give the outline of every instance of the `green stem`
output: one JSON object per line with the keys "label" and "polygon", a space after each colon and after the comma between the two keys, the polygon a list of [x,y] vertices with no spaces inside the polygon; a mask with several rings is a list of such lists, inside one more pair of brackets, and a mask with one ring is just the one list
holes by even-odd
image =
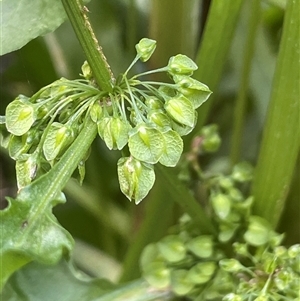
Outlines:
{"label": "green stem", "polygon": [[[76,139],[73,143],[60,159],[49,172],[38,179],[31,184],[20,191],[18,198],[22,199],[23,195],[27,193],[27,192],[31,195],[36,195],[37,197],[42,194],[44,201],[40,203],[39,207],[46,208],[59,191],[61,191],[68,181],[72,175],[72,174],[88,150],[97,133],[97,129],[94,122],[90,119],[87,119],[86,123]],[[38,207],[35,212],[39,212]]]}
{"label": "green stem", "polygon": [[242,67],[241,72],[241,77],[238,94],[236,101],[234,116],[233,136],[232,137],[230,158],[233,165],[239,161],[240,157],[242,136],[243,136],[243,130],[247,100],[252,58],[254,53],[255,39],[260,17],[260,0],[253,0],[251,3],[249,24],[248,25],[248,33],[244,48],[244,55]]}
{"label": "green stem", "polygon": [[113,84],[113,75],[105,57],[90,24],[89,20],[86,13],[88,11],[85,6],[83,6],[80,0],[61,0],[70,21],[86,56],[89,64],[94,76],[97,83],[103,90],[108,92],[112,92]]}
{"label": "green stem", "polygon": [[168,195],[167,191],[162,189],[162,182],[157,181],[155,186],[151,192],[152,198],[147,201],[145,212],[145,217],[136,236],[132,240],[135,242],[131,244],[123,261],[123,272],[120,281],[124,282],[135,279],[139,276],[140,272],[138,258],[140,258],[141,253],[145,246],[152,242],[159,240],[163,234],[171,224],[171,218],[174,206],[174,202],[171,201],[167,202],[164,200],[168,199]]}
{"label": "green stem", "polygon": [[[193,57],[194,57],[196,36],[197,32],[198,16],[197,17],[198,8],[197,10],[198,1],[192,0],[187,1],[185,0],[154,0],[151,1],[150,30],[150,37],[157,41],[157,50],[153,55],[151,62],[154,62],[156,68],[159,66],[165,66],[171,56],[180,53]],[[155,78],[166,79],[166,74],[154,76]]]}
{"label": "green stem", "polygon": [[[194,132],[197,132],[201,129],[205,122],[217,91],[218,85],[220,81],[223,70],[227,60],[226,60],[238,19],[243,0],[213,0],[209,12],[208,18],[206,22],[204,33],[201,41],[201,45],[196,60],[196,62],[199,68],[194,73],[193,77],[209,86],[210,90],[214,92],[210,99],[202,105],[198,112],[198,120]],[[186,141],[186,145],[189,145],[193,135],[188,135]]]}
{"label": "green stem", "polygon": [[300,144],[299,110],[300,106],[300,38],[299,34],[300,22],[299,14],[300,8],[300,0],[288,0],[287,5],[281,42],[274,78],[270,102],[259,156],[253,184],[253,194],[255,199],[254,208],[254,213],[266,218],[273,226],[276,226],[282,212],[291,181],[296,162]]}
{"label": "green stem", "polygon": [[127,284],[114,290],[113,292],[105,294],[105,295],[93,300],[96,301],[113,301],[111,300],[118,301],[130,300],[139,301],[146,301],[163,300],[167,301],[169,300],[173,300],[174,296],[169,289],[163,290],[158,290],[150,286],[145,281],[141,280],[137,280],[129,284]]}
{"label": "green stem", "polygon": [[178,203],[184,210],[193,220],[195,224],[198,228],[203,234],[215,234],[216,230],[213,225],[209,217],[202,207],[195,199],[191,194],[187,187],[184,186],[179,180],[175,174],[168,169],[159,165],[156,167],[157,181],[163,182],[163,186],[168,188],[167,190],[172,200]]}

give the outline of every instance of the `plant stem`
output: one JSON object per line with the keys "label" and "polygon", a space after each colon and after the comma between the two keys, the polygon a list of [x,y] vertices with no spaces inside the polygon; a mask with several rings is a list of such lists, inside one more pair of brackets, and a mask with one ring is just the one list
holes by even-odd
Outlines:
{"label": "plant stem", "polygon": [[[198,11],[197,7],[198,1],[192,0],[187,1],[185,0],[153,0],[151,3],[150,28],[150,37],[157,41],[157,50],[153,55],[151,62],[154,62],[155,68],[166,65],[171,56],[180,53],[193,57],[195,53],[195,44],[197,31],[198,17]],[[166,79],[166,74],[161,75],[159,74],[154,77],[157,79]]]}
{"label": "plant stem", "polygon": [[171,201],[167,202],[162,200],[168,199],[168,193],[166,189],[162,189],[163,184],[159,181],[156,181],[156,185],[151,192],[151,199],[146,205],[145,212],[145,216],[137,234],[133,239],[134,243],[131,244],[123,261],[123,272],[120,281],[124,282],[135,279],[139,276],[140,272],[139,267],[139,261],[136,259],[140,258],[141,253],[145,246],[152,242],[159,240],[171,224],[171,218],[174,207],[174,202]]}
{"label": "plant stem", "polygon": [[195,199],[191,194],[187,187],[182,184],[174,173],[170,171],[166,168],[162,166],[158,165],[156,169],[157,180],[164,184],[162,185],[168,188],[168,192],[172,199],[180,205],[184,210],[193,220],[195,224],[198,228],[203,234],[215,234],[216,230],[213,225],[209,217],[202,207]]}
{"label": "plant stem", "polygon": [[231,146],[231,152],[230,157],[232,165],[236,164],[240,158],[242,135],[243,137],[243,130],[247,100],[247,98],[252,59],[254,52],[256,33],[258,27],[260,16],[260,8],[261,0],[253,0],[251,3],[249,23],[248,26],[248,33],[244,48],[244,55],[242,67],[241,72],[241,77],[238,94],[236,101],[234,116],[234,122],[232,139]]}
{"label": "plant stem", "polygon": [[97,83],[101,89],[108,92],[112,92],[113,82],[113,75],[105,57],[94,33],[86,13],[88,12],[87,8],[83,6],[80,0],[62,0],[63,5],[79,41],[87,58],[89,64],[94,76]]}
{"label": "plant stem", "polygon": [[173,300],[174,297],[170,290],[171,289],[159,290],[154,288],[150,286],[144,280],[138,280],[131,283],[118,288],[113,291],[93,300],[96,301],[124,301],[126,300],[143,301],[166,300],[164,301]]}
{"label": "plant stem", "polygon": [[[196,61],[199,68],[194,73],[193,77],[209,86],[210,90],[214,92],[208,101],[204,103],[198,111],[198,121],[194,130],[194,132],[198,132],[204,124],[208,115],[210,108],[212,105],[221,77],[233,36],[238,19],[243,0],[213,0],[210,7],[208,18],[206,22],[204,33],[201,42],[200,49],[197,56]],[[189,145],[193,135],[188,135],[186,141],[186,145]]]}
{"label": "plant stem", "polygon": [[282,36],[278,58],[274,78],[270,102],[264,130],[263,137],[253,184],[253,194],[255,199],[254,208],[254,213],[265,218],[275,227],[278,222],[282,212],[291,181],[296,162],[300,144],[299,110],[300,106],[300,40],[299,32],[300,24],[299,12],[300,10],[300,0],[288,0],[286,9]]}

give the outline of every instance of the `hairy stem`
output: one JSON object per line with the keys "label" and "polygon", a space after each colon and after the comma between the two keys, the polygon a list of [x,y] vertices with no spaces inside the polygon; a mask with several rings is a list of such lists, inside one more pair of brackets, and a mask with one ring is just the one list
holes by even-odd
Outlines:
{"label": "hairy stem", "polygon": [[105,91],[110,92],[112,91],[113,83],[113,75],[105,57],[95,35],[93,31],[87,15],[88,9],[84,6],[83,6],[80,0],[62,0],[63,5],[79,41],[87,58],[87,60],[91,68],[96,81],[100,88]]}

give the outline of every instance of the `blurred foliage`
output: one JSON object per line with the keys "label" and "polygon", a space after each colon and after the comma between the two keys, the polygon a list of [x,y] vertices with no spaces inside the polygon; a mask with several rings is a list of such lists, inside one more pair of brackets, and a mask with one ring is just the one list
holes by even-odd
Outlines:
{"label": "blurred foliage", "polygon": [[[104,276],[96,272],[89,260],[91,256],[108,263],[105,267],[108,275],[111,268],[118,271],[109,279],[117,282],[120,277],[124,281],[139,277],[138,259],[144,246],[161,238],[167,234],[167,229],[174,225],[183,212],[181,208],[170,201],[170,196],[163,187],[164,183],[158,180],[146,200],[138,206],[130,203],[120,191],[117,176],[116,163],[120,155],[118,151],[109,151],[98,137],[93,144],[91,153],[86,165],[86,178],[82,186],[74,179],[70,180],[65,189],[68,203],[56,207],[53,212],[61,224],[77,239],[83,242],[85,247],[77,248],[73,260],[87,274],[93,276]],[[167,63],[166,58],[171,55],[179,53],[196,56],[196,47],[202,36],[203,26],[207,18],[207,7],[211,1],[207,0],[193,0],[181,14],[183,1],[172,0],[163,8],[159,6],[160,0],[139,1],[135,0],[112,0],[98,1],[94,0],[88,5],[91,21],[100,44],[115,75],[125,70],[134,57],[134,46],[141,37],[149,37],[158,39],[157,53],[161,54],[149,62],[150,67],[159,67]],[[85,57],[69,23],[65,22],[53,33],[35,39],[19,50],[2,56],[0,68],[1,78],[0,97],[1,101],[0,114],[4,114],[6,106],[19,94],[30,96],[39,89],[62,76],[72,79],[78,78]],[[285,1],[261,1],[261,15],[258,16],[254,50],[250,68],[249,87],[246,94],[244,125],[241,143],[240,158],[255,164],[261,140],[262,130],[264,124],[283,24]],[[214,96],[206,123],[217,123],[222,142],[219,151],[213,154],[206,153],[201,156],[201,167],[216,172],[227,172],[231,169],[228,157],[230,152],[234,113],[233,107],[239,90],[241,69],[251,1],[244,1],[222,75]],[[286,232],[285,240],[288,245],[300,243],[299,221],[299,160],[295,172],[293,184],[290,189],[285,210],[280,223],[280,232]],[[4,195],[16,195],[16,188],[13,164],[5,150],[1,147],[0,193],[1,201],[5,206]],[[195,196],[201,201],[205,193],[195,178],[190,185]],[[27,277],[29,282],[22,285],[30,285],[31,278],[26,268],[10,280],[8,290],[11,290],[17,277]],[[62,275],[67,266],[59,266],[55,272]],[[169,36],[164,33],[160,36],[163,25],[168,28]],[[93,285],[96,295],[103,287],[97,288],[96,281]],[[129,265],[133,270],[126,276],[126,269]],[[143,65],[137,65],[136,70],[142,71]],[[126,268],[122,277],[122,262]],[[6,300],[20,300],[18,296]],[[56,291],[58,281],[52,284]],[[168,300],[169,296],[163,297],[159,300]],[[78,288],[84,295],[84,287]],[[77,300],[70,294],[69,300]],[[45,267],[37,267],[37,271]]]}

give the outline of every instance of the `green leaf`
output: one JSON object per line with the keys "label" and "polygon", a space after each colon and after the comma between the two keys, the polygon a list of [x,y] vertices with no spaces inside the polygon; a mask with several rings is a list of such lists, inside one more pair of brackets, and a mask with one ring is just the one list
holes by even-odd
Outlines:
{"label": "green leaf", "polygon": [[183,96],[179,97],[172,98],[166,101],[165,106],[164,106],[168,114],[172,119],[181,124],[186,126],[193,127],[195,124],[195,111],[192,103],[186,97]]}
{"label": "green leaf", "polygon": [[152,187],[155,181],[155,174],[152,166],[148,164],[139,161],[132,157],[127,157],[125,158],[120,158],[118,162],[118,176],[121,190],[130,201],[134,200],[137,205],[148,193]]}
{"label": "green leaf", "polygon": [[72,142],[73,138],[73,133],[71,128],[65,125],[61,124],[57,122],[55,122],[51,124],[43,145],[43,150],[45,157],[48,161],[51,161],[55,159],[61,152],[66,147]]}
{"label": "green leaf", "polygon": [[177,132],[172,130],[167,130],[169,131],[163,132],[163,134],[165,141],[165,148],[163,153],[159,161],[161,164],[170,167],[175,167],[178,162],[182,153],[183,149],[183,142],[180,136]]}
{"label": "green leaf", "polygon": [[162,155],[165,148],[165,141],[162,133],[157,129],[149,126],[145,124],[140,124],[142,125],[138,125],[130,135],[128,142],[129,150],[132,156],[141,161],[148,163],[153,164],[157,163],[160,159]]}
{"label": "green leaf", "polygon": [[70,234],[58,224],[56,219],[51,210],[53,206],[59,202],[65,201],[61,196],[60,192],[69,179],[79,163],[82,159],[90,146],[96,135],[96,126],[94,122],[88,119],[85,123],[83,128],[74,142],[54,167],[48,172],[21,190],[16,199],[9,199],[9,205],[5,209],[0,211],[1,229],[0,261],[2,265],[0,277],[0,288],[5,283],[9,276],[23,265],[33,260],[49,264],[57,263],[63,255],[68,255],[73,245],[73,240]]}
{"label": "green leaf", "polygon": [[180,261],[184,259],[186,255],[186,249],[184,244],[180,237],[176,235],[169,235],[171,236],[167,236],[160,241],[157,245],[160,253],[164,258],[166,261],[171,262],[171,263]]}
{"label": "green leaf", "polygon": [[34,107],[28,100],[28,98],[21,95],[13,101],[7,106],[6,111],[6,126],[8,131],[13,134],[17,136],[21,136],[29,130],[36,119],[36,115]]}
{"label": "green leaf", "polygon": [[29,300],[32,301],[51,301],[56,300],[73,301],[77,300],[84,301],[90,301],[98,298],[106,293],[111,291],[114,287],[111,283],[104,279],[92,279],[75,270],[71,265],[64,261],[61,261],[60,263],[54,266],[49,266],[34,262],[29,264],[13,275],[4,288],[2,295],[2,300],[11,301]]}
{"label": "green leaf", "polygon": [[20,267],[34,258],[39,261],[48,264],[53,264],[58,262],[63,255],[68,253],[72,248],[73,244],[73,240],[71,236],[65,229],[60,226],[51,211],[53,205],[57,203],[62,203],[66,200],[60,195],[54,195],[48,203],[41,200],[42,193],[36,182],[22,189],[16,199],[8,198],[9,206],[0,212],[2,233],[0,253],[2,265],[1,269],[2,271],[0,282],[0,289],[11,274]]}
{"label": "green leaf", "polygon": [[1,39],[0,55],[16,50],[22,47],[34,38],[55,30],[65,20],[66,15],[60,0],[45,0],[41,1],[37,0],[1,0],[1,22],[0,41]]}

